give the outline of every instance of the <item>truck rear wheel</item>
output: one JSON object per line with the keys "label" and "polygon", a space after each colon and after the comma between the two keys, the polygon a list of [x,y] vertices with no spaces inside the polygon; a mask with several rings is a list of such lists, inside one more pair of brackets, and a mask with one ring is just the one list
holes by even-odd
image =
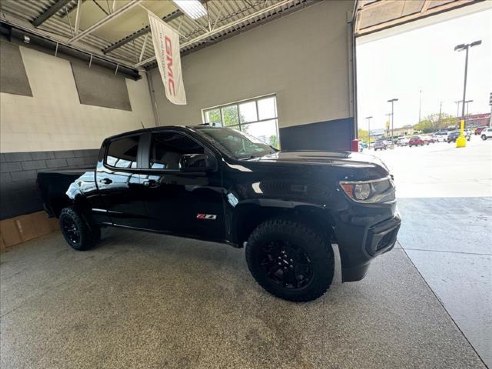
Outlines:
{"label": "truck rear wheel", "polygon": [[286,300],[301,302],[313,300],[323,295],[328,289],[331,284],[334,273],[334,256],[329,240],[313,229],[296,221],[280,219],[273,219],[260,224],[250,235],[246,248],[246,258],[249,269],[256,281],[266,290],[276,296]]}
{"label": "truck rear wheel", "polygon": [[87,250],[93,246],[97,242],[100,237],[100,231],[97,227],[95,230],[91,230],[91,229],[83,217],[78,212],[71,208],[63,208],[59,217],[59,222],[62,234],[69,245],[76,250],[80,251]]}

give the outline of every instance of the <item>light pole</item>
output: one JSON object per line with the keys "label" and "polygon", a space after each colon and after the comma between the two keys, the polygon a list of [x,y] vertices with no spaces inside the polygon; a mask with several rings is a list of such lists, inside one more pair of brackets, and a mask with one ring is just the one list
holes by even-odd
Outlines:
{"label": "light pole", "polygon": [[394,142],[393,143],[394,138],[393,134],[394,126],[394,102],[398,101],[398,98],[393,98],[387,101],[391,103],[391,137],[392,147]]}
{"label": "light pole", "polygon": [[462,104],[462,112],[460,128],[460,134],[456,141],[456,148],[466,147],[466,139],[464,135],[464,124],[465,114],[466,92],[467,78],[468,64],[468,60],[469,48],[480,45],[482,42],[480,39],[469,44],[460,44],[455,46],[454,50],[459,52],[465,50],[465,61],[464,82]]}
{"label": "light pole", "polygon": [[387,113],[386,116],[388,117],[387,124],[385,128],[386,128],[386,133],[389,138],[389,131],[391,119],[391,115],[392,115],[391,113]]}
{"label": "light pole", "polygon": [[421,107],[422,99],[421,101],[422,90],[419,90],[419,119],[418,123],[422,122],[421,121]]}
{"label": "light pole", "polygon": [[457,112],[456,117],[458,120],[459,114],[459,109],[461,101],[460,99],[459,101],[455,101],[455,102],[457,105]]}
{"label": "light pole", "polygon": [[372,116],[369,116],[365,118],[368,120],[368,137],[369,135],[368,142],[368,149],[370,149],[371,137],[370,125],[370,121],[373,117]]}
{"label": "light pole", "polygon": [[475,101],[473,100],[467,100],[466,102],[465,100],[466,108],[466,116],[470,115],[469,114],[469,104]]}
{"label": "light pole", "polygon": [[440,104],[439,117],[438,124],[439,128],[437,129],[441,130],[441,124],[442,110],[442,106],[443,102],[441,100]]}

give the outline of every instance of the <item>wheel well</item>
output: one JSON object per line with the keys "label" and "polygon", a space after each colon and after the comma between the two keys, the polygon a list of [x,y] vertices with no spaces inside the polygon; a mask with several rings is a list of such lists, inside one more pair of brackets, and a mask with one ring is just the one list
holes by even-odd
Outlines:
{"label": "wheel well", "polygon": [[70,207],[79,212],[84,213],[88,212],[89,206],[84,198],[76,198],[75,201],[71,200],[67,197],[59,197],[52,200],[51,205],[51,209],[56,217],[58,218],[63,208]]}
{"label": "wheel well", "polygon": [[264,207],[257,205],[243,205],[235,211],[233,234],[235,243],[240,247],[248,240],[249,236],[256,227],[269,219],[276,218],[286,218],[301,222],[306,225],[313,227],[321,234],[327,237],[332,241],[333,235],[332,227],[333,223],[326,211],[313,206],[300,206],[293,208]]}
{"label": "wheel well", "polygon": [[53,213],[53,215],[57,218],[59,218],[62,209],[66,207],[69,207],[71,204],[70,200],[66,197],[59,197],[52,200],[50,206],[51,204],[51,209]]}

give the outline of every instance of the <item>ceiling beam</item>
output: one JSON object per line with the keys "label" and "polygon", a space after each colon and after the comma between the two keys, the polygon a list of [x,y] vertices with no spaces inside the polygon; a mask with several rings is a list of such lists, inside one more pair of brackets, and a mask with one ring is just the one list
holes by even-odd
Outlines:
{"label": "ceiling beam", "polygon": [[99,21],[90,27],[76,35],[68,40],[68,44],[75,42],[81,39],[104,25],[114,19],[118,17],[135,6],[139,4],[142,0],[131,0],[131,1]]}
{"label": "ceiling beam", "polygon": [[[150,32],[150,27],[146,26],[118,41],[114,43],[102,50],[103,53],[106,54],[136,39],[141,36],[146,34]],[[165,22],[169,22],[183,15],[182,11],[178,9],[163,17],[162,20]]]}
{"label": "ceiling beam", "polygon": [[58,12],[58,11],[72,1],[70,0],[59,0],[55,3],[31,22],[36,27],[38,27],[48,19]]}
{"label": "ceiling beam", "polygon": [[[281,0],[273,4],[258,11],[219,27],[209,32],[204,33],[200,35],[195,38],[185,42],[180,45],[181,49],[185,48],[197,42],[199,42],[237,25],[255,18],[276,9],[292,3],[292,0]],[[155,56],[153,56],[136,64],[134,67],[139,68],[156,60]]]}

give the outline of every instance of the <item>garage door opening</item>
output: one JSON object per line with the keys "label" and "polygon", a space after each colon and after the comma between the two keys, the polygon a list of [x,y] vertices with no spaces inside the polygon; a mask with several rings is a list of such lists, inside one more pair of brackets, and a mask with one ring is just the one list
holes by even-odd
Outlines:
{"label": "garage door opening", "polygon": [[[486,135],[490,122],[492,75],[492,9],[490,4],[478,3],[470,6],[357,38],[358,133],[365,152],[379,157],[391,168],[397,188],[398,205],[404,220],[399,237],[402,247],[459,327],[488,366],[492,365],[490,340],[492,325],[487,317],[492,301],[492,275],[490,222],[492,218],[492,140]],[[463,110],[463,92],[465,68],[465,52],[459,52],[463,44],[475,43],[468,51],[467,88]],[[456,142],[464,109],[466,147],[457,148]]]}

